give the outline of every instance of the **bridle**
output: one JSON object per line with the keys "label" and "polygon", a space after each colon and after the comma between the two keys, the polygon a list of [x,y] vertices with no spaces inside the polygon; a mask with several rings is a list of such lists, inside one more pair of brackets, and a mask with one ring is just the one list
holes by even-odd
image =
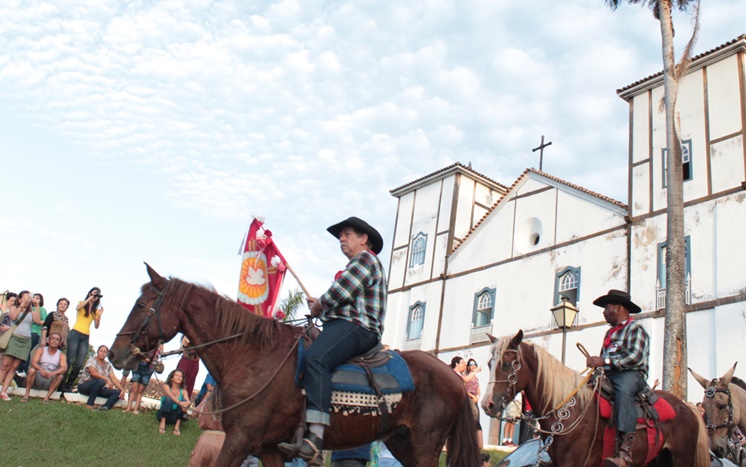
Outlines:
{"label": "bridle", "polygon": [[[159,347],[164,341],[163,329],[160,311],[161,306],[169,286],[170,282],[166,281],[165,286],[160,290],[152,285],[148,288],[155,293],[157,297],[154,303],[150,308],[137,330],[128,332],[118,333],[117,337],[121,336],[132,335],[129,345],[131,354],[134,355],[144,355],[152,357],[158,351]],[[147,334],[145,339],[146,349],[144,353],[134,344],[147,329],[153,320],[155,317],[158,327],[158,339],[156,344],[152,349],[147,340]]]}
{"label": "bridle", "polygon": [[[705,390],[705,396],[710,399],[714,398],[717,393],[723,393],[727,395],[728,406],[727,404],[728,418],[723,423],[716,425],[712,424],[708,420],[707,414],[705,412],[705,422],[708,433],[713,434],[716,429],[723,428],[728,428],[729,436],[734,425],[733,420],[734,409],[733,407],[731,394],[728,388],[722,389],[711,386]],[[722,410],[727,408],[725,407],[719,409]],[[716,384],[716,381],[712,382]]]}
{"label": "bridle", "polygon": [[[515,398],[516,394],[516,387],[518,380],[518,371],[520,371],[522,367],[521,359],[522,357],[520,349],[505,349],[502,353],[509,352],[517,353],[517,358],[511,362],[511,373],[507,375],[506,379],[502,380],[495,379],[491,379],[488,384],[507,383],[507,396],[502,396],[502,407],[504,410],[507,406],[506,400]],[[502,365],[502,362],[497,363]]]}

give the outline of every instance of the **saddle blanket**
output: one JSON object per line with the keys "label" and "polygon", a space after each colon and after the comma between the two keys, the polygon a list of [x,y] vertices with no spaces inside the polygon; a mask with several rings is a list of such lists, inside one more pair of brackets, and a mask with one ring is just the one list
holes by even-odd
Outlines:
{"label": "saddle blanket", "polygon": [[[414,385],[410,370],[406,362],[396,351],[384,351],[387,356],[387,361],[383,364],[370,369],[383,395],[397,394],[414,390]],[[377,395],[370,383],[365,369],[355,364],[346,362],[335,369],[332,378],[332,391],[350,392],[360,394]],[[296,381],[300,386],[305,365],[305,350],[301,344],[298,351],[298,365],[296,373]]]}
{"label": "saddle blanket", "polygon": [[[648,421],[642,417],[642,408],[638,405],[635,406],[638,413],[637,430],[645,428],[648,448],[647,455],[643,465],[650,463],[659,453],[663,445],[664,440],[662,435],[652,421]],[[604,430],[603,445],[603,453],[602,458],[613,457],[615,453],[617,431],[615,426],[607,425]],[[660,422],[664,422],[673,419],[676,415],[675,411],[667,401],[662,397],[658,397],[653,406],[657,413]],[[611,416],[611,403],[605,398],[596,396],[599,401],[599,411],[602,418],[609,419]],[[606,464],[601,460],[601,466]]]}

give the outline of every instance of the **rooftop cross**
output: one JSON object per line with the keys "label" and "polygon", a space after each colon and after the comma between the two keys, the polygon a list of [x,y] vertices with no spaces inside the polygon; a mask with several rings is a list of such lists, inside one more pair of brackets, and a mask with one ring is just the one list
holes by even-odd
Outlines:
{"label": "rooftop cross", "polygon": [[537,147],[533,149],[532,148],[532,152],[536,152],[538,149],[540,152],[540,158],[539,171],[542,171],[543,165],[543,149],[548,146],[552,144],[552,142],[544,143],[545,136],[541,134],[541,144]]}

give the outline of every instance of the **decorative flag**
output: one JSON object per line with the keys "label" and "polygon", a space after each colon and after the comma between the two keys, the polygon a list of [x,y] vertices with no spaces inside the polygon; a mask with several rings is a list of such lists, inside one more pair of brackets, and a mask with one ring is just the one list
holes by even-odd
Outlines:
{"label": "decorative flag", "polygon": [[241,305],[252,312],[265,317],[273,317],[274,307],[278,297],[287,268],[285,260],[273,241],[271,231],[263,229],[263,220],[254,217],[250,227],[243,250],[241,270],[240,274],[237,299]]}

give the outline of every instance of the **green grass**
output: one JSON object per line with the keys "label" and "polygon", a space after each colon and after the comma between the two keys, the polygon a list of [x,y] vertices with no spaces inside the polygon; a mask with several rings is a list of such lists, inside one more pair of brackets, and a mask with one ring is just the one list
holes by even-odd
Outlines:
{"label": "green grass", "polygon": [[[9,467],[24,466],[144,466],[187,466],[191,452],[201,432],[195,418],[182,426],[180,438],[172,434],[173,427],[168,427],[166,434],[160,434],[154,410],[135,415],[116,409],[108,411],[89,410],[83,405],[54,400],[49,404],[42,404],[42,400],[32,398],[26,403],[20,402],[21,395],[15,394],[10,402],[0,401],[0,465]],[[499,451],[485,451],[490,453],[494,463],[507,455]],[[445,466],[445,454],[441,458],[440,466]]]}
{"label": "green grass", "polygon": [[82,405],[56,401],[43,405],[41,399],[31,399],[26,403],[20,403],[20,396],[14,396],[11,402],[0,401],[0,439],[2,443],[0,463],[5,466],[187,466],[192,449],[201,432],[195,418],[182,426],[180,438],[172,434],[173,427],[164,434],[160,434],[154,410],[135,415],[116,409],[108,411],[89,410]]}

